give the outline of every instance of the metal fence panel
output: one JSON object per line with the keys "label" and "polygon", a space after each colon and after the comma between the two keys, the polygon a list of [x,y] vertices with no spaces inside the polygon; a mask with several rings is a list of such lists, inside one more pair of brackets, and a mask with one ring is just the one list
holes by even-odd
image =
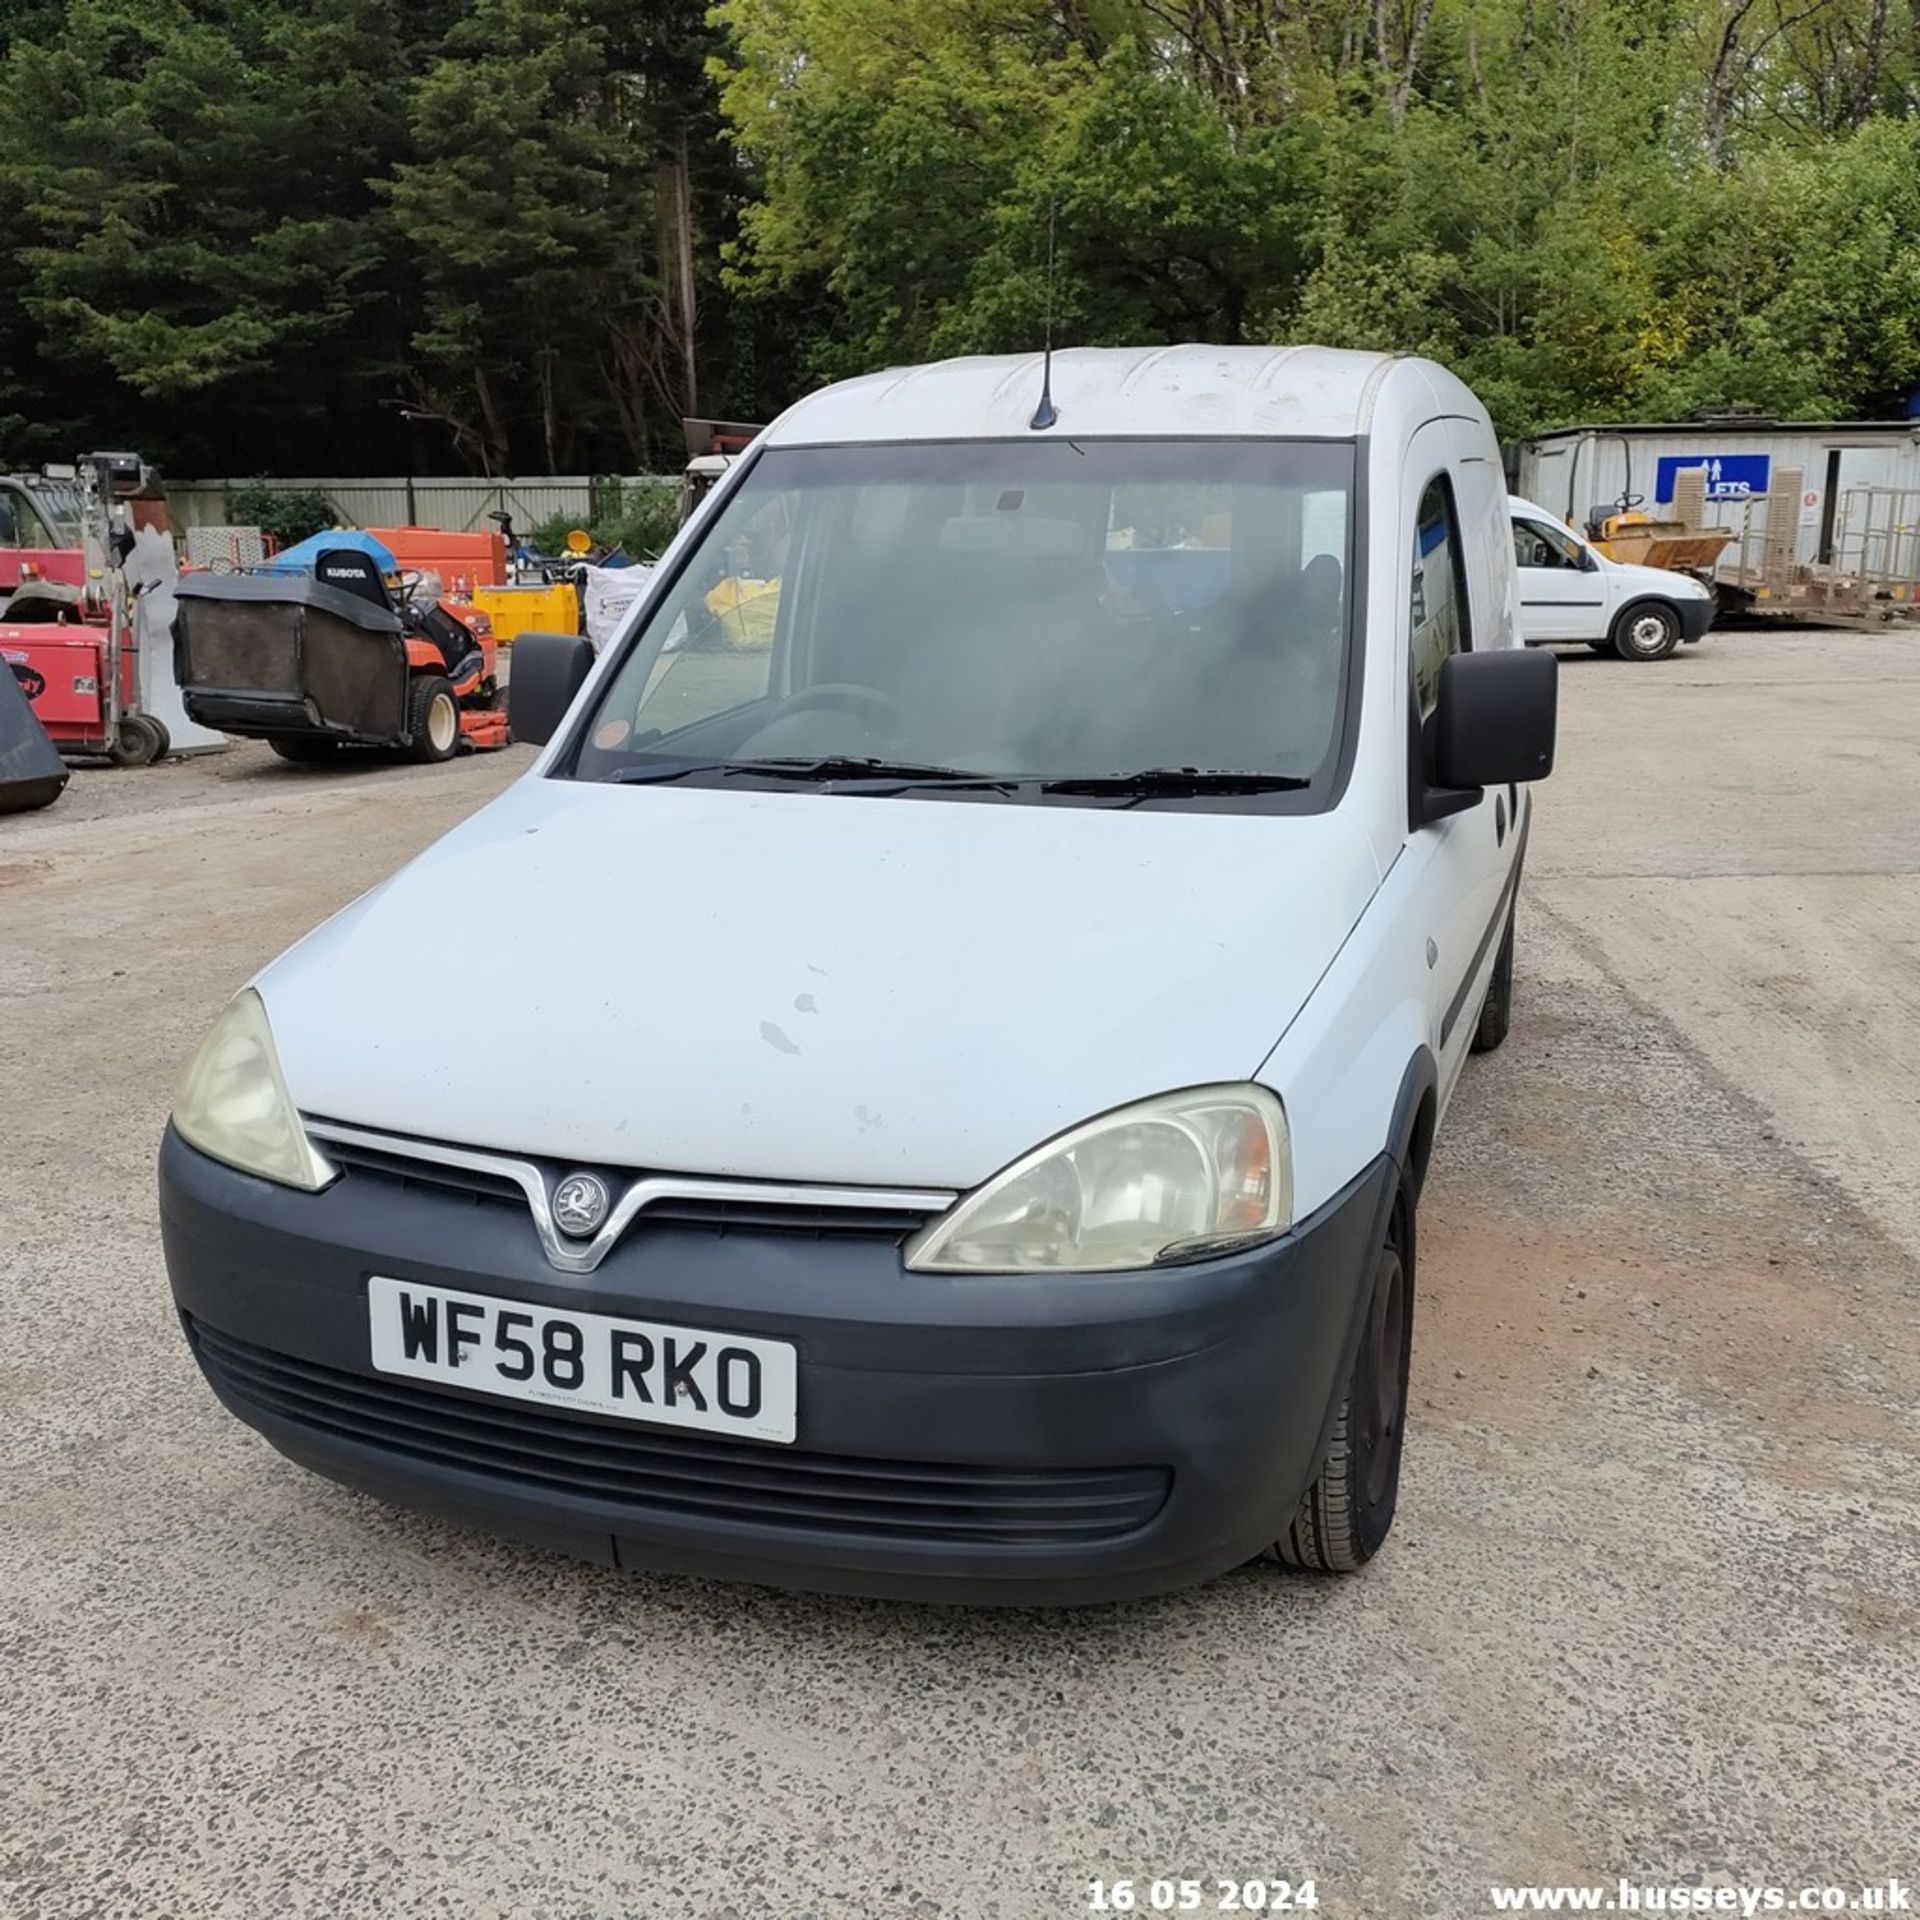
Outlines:
{"label": "metal fence panel", "polygon": [[416,524],[463,532],[486,529],[490,511],[507,510],[521,532],[561,515],[585,524],[591,517],[597,490],[677,485],[675,475],[590,476],[570,475],[491,479],[466,476],[310,478],[168,480],[167,491],[177,531],[230,525],[229,495],[242,486],[281,492],[319,491],[327,497],[341,522],[358,527]]}

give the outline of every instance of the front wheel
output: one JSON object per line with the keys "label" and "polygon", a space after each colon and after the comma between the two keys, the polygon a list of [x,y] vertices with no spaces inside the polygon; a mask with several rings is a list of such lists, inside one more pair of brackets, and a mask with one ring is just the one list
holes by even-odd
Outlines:
{"label": "front wheel", "polygon": [[1366,1319],[1325,1460],[1285,1533],[1273,1544],[1272,1553],[1284,1565],[1326,1572],[1355,1572],[1377,1553],[1391,1528],[1396,1506],[1409,1382],[1414,1286],[1414,1207],[1404,1184],[1395,1197],[1387,1233],[1371,1271]]}
{"label": "front wheel", "polygon": [[413,760],[432,764],[450,760],[457,750],[460,736],[458,707],[451,683],[442,675],[422,675],[411,684],[408,720],[408,752]]}
{"label": "front wheel", "polygon": [[1622,659],[1639,662],[1656,661],[1670,656],[1681,642],[1681,630],[1678,618],[1669,607],[1649,603],[1629,608],[1616,623],[1611,638],[1613,649]]}

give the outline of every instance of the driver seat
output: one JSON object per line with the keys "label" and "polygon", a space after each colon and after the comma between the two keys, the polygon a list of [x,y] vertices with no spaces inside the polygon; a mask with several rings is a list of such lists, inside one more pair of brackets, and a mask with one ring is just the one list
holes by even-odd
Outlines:
{"label": "driver seat", "polygon": [[446,664],[448,677],[458,686],[482,665],[484,656],[465,627],[436,603],[416,600],[406,610],[406,622],[438,648]]}
{"label": "driver seat", "polygon": [[398,614],[381,573],[371,555],[354,548],[327,548],[315,555],[314,570],[316,579],[329,586],[353,595],[390,614]]}

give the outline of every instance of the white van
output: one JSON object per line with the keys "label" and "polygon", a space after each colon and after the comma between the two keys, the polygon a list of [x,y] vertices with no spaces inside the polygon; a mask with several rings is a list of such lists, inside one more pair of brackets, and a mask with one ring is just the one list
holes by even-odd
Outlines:
{"label": "white van", "polygon": [[[1421,1179],[1463,1061],[1506,1033],[1529,790],[1553,760],[1555,659],[1521,648],[1507,493],[1485,410],[1437,365],[1355,352],[1188,348],[995,358],[856,379],[807,398],[758,438],[669,551],[626,630],[597,658],[574,636],[520,637],[512,668],[513,726],[544,749],[516,785],[263,971],[223,1012],[185,1074],[159,1163],[165,1252],[188,1339],[219,1398],[294,1459],[357,1486],[605,1560],[831,1589],[1001,1602],[1103,1599],[1191,1582],[1254,1557],[1345,1571],[1373,1555],[1393,1519],[1406,1411]],[[489,901],[488,964],[474,977],[471,905]],[[443,1011],[485,995],[484,1045]]]}
{"label": "white van", "polygon": [[1516,496],[1509,500],[1525,641],[1530,645],[1584,643],[1595,651],[1642,663],[1667,658],[1682,645],[1698,642],[1711,626],[1718,608],[1714,592],[1699,579],[1678,571],[1612,560],[1542,507]]}

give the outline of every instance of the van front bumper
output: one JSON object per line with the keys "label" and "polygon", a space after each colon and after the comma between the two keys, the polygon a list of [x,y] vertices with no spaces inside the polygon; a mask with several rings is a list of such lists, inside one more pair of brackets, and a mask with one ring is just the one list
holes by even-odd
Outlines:
{"label": "van front bumper", "polygon": [[[1171,1589],[1237,1566],[1279,1536],[1319,1467],[1351,1360],[1398,1170],[1384,1155],[1292,1233],[1253,1252],[1149,1272],[1071,1277],[927,1275],[905,1270],[897,1237],[640,1220],[593,1274],[562,1274],[547,1264],[524,1206],[351,1169],[320,1195],[287,1190],[212,1162],[168,1130],[160,1157],[161,1227],[174,1296],[196,1358],[225,1406],[296,1462],[379,1496],[604,1562],[821,1590],[981,1604],[1051,1604],[1105,1600]],[[581,1414],[379,1374],[371,1362],[367,1281],[373,1273],[549,1306],[789,1341],[798,1349],[799,1434],[791,1448]]]}
{"label": "van front bumper", "polygon": [[1714,625],[1718,611],[1717,599],[1710,595],[1702,598],[1677,601],[1677,610],[1682,632],[1682,644],[1697,643]]}

